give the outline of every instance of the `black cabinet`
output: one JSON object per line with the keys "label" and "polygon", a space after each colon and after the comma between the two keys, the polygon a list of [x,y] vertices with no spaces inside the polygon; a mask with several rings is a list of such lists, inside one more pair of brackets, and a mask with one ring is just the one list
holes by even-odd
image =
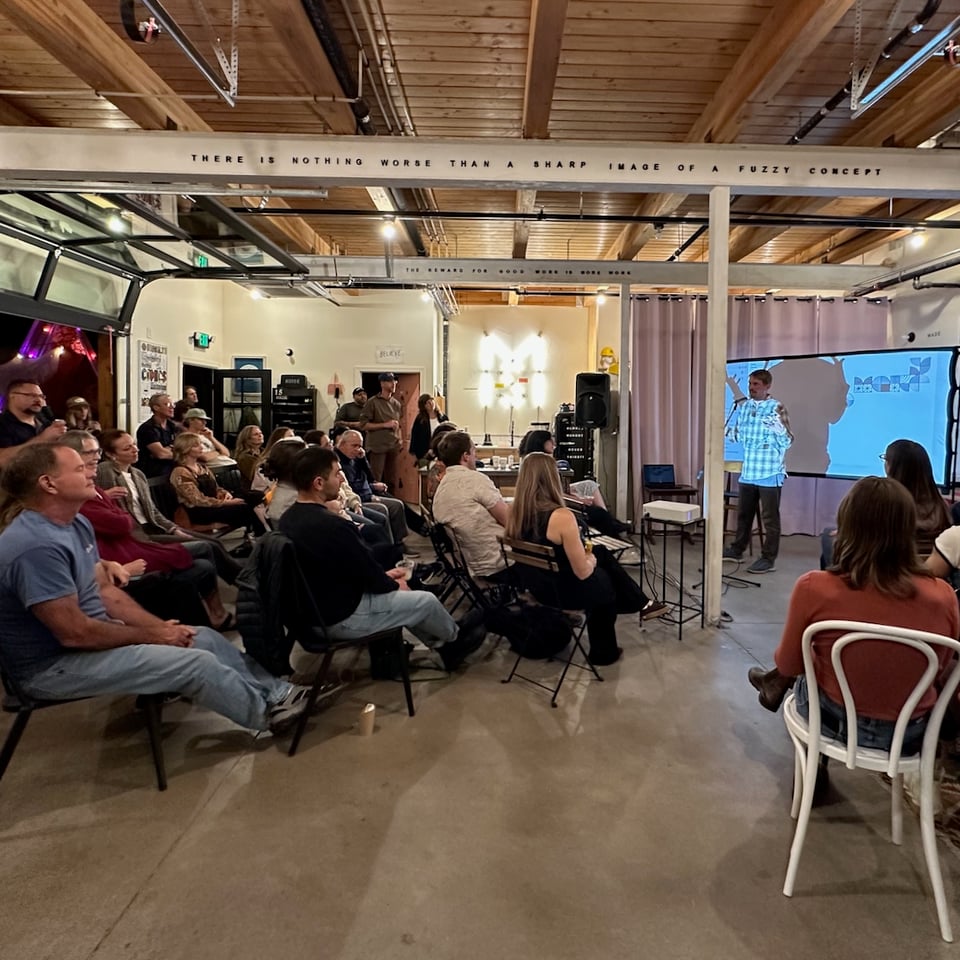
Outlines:
{"label": "black cabinet", "polygon": [[309,386],[292,386],[285,383],[274,388],[272,407],[274,429],[283,426],[290,427],[298,436],[302,436],[307,432],[316,428],[316,388]]}
{"label": "black cabinet", "polygon": [[574,474],[573,480],[594,479],[594,428],[587,428],[576,424],[574,410],[562,408],[556,415],[555,425],[556,450],[554,455],[556,459],[567,461]]}

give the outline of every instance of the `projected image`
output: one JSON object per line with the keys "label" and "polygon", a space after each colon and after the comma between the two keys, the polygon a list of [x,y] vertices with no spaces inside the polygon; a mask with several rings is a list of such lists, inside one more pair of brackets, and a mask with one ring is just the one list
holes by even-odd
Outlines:
{"label": "projected image", "polygon": [[736,462],[742,461],[742,446],[736,441],[737,421],[745,404],[736,402],[746,397],[749,372],[759,368],[768,369],[773,377],[771,395],[782,402],[787,411],[794,440],[785,460],[788,473],[851,477],[883,474],[883,465],[879,457],[889,442],[902,437],[922,444],[930,456],[938,484],[945,481],[949,399],[954,350],[909,350],[870,353],[728,362],[727,366],[725,460]]}

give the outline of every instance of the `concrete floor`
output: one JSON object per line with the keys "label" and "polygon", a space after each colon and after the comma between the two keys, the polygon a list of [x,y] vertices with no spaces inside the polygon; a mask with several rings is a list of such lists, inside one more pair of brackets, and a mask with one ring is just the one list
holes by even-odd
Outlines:
{"label": "concrete floor", "polygon": [[[129,698],[105,699],[44,711],[34,717],[0,789],[0,954],[6,960],[274,958],[604,958],[947,957],[927,887],[917,824],[909,817],[902,849],[888,843],[888,793],[879,778],[836,771],[833,802],[814,814],[794,898],[780,895],[792,831],[789,808],[792,753],[781,719],[762,710],[744,677],[749,666],[770,663],[794,577],[816,563],[818,543],[810,537],[785,539],[777,573],[761,578],[761,589],[729,589],[723,605],[734,619],[727,629],[703,631],[689,623],[679,645],[674,628],[654,622],[643,631],[621,618],[622,663],[603,669],[604,684],[576,679],[551,711],[546,694],[523,684],[501,685],[508,653],[495,649],[454,679],[416,684],[417,717],[406,717],[399,683],[357,684],[313,722],[295,758],[211,715],[178,703],[164,711],[169,791],[157,793],[145,737]],[[364,739],[355,733],[359,710],[368,699],[378,704],[376,734]],[[957,887],[960,868],[955,850],[940,845],[949,897]]]}

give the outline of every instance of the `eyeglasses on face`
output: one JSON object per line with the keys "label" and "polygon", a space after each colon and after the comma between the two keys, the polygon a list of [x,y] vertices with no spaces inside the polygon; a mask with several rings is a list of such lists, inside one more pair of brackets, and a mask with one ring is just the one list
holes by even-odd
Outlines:
{"label": "eyeglasses on face", "polygon": [[37,393],[21,391],[12,391],[10,395],[16,395],[30,397],[34,399],[38,399],[42,400],[46,399],[46,395],[43,393]]}
{"label": "eyeglasses on face", "polygon": [[93,450],[82,451],[81,456],[83,459],[96,460],[100,460],[102,456],[102,451],[99,447]]}

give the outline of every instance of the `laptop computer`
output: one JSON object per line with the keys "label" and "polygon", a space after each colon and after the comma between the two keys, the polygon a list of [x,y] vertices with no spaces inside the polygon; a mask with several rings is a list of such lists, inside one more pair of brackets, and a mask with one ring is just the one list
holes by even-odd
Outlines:
{"label": "laptop computer", "polygon": [[653,490],[673,487],[677,486],[674,464],[645,464],[643,468],[643,484],[648,489]]}

